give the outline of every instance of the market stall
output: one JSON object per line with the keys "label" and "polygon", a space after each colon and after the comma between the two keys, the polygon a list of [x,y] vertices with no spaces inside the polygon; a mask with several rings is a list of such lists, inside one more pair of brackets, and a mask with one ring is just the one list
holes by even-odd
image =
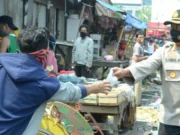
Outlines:
{"label": "market stall", "polygon": [[[103,94],[92,94],[82,99],[78,102],[74,103],[70,102],[65,104],[60,102],[50,102],[47,106],[41,123],[40,128],[38,135],[46,134],[49,135],[53,134],[56,135],[62,134],[63,135],[80,135],[84,134],[85,135],[93,135],[97,133],[104,135],[104,130],[109,131],[113,131],[113,135],[118,135],[119,130],[122,126],[122,124],[127,123],[131,128],[135,120],[134,113],[131,108],[135,108],[134,103],[134,93],[131,87],[126,84],[121,83],[118,85],[113,87],[111,93],[110,91],[107,95]],[[86,84],[87,83],[94,83],[87,80]],[[125,116],[129,118],[125,120]],[[95,78],[94,81],[98,81]],[[114,122],[110,122],[111,119]]]}
{"label": "market stall", "polygon": [[143,30],[147,28],[147,24],[144,22],[129,14],[124,11],[112,6],[111,5],[99,0],[96,0],[96,6],[95,4],[96,13],[98,22],[94,24],[101,27],[96,28],[96,33],[101,33],[99,34],[91,34],[90,36],[94,41],[94,58],[92,70],[92,73],[95,73],[98,68],[101,67],[102,69],[102,73],[101,78],[105,77],[104,73],[108,70],[106,69],[117,66],[126,68],[129,64],[129,60],[131,59],[133,46],[135,43],[135,35],[138,30]]}
{"label": "market stall", "polygon": [[[130,119],[123,120],[124,115],[128,115],[124,112],[129,113],[124,110],[127,110],[127,107],[132,107],[134,97],[132,89],[127,85],[125,84],[121,84],[117,87],[112,89],[112,90],[108,95],[102,94],[92,94],[85,98],[79,101],[79,102],[81,105],[79,107],[80,112],[83,113],[86,118],[90,117],[89,114],[90,113],[93,115],[91,116],[98,116],[98,118],[96,117],[95,118],[97,122],[97,123],[102,130],[109,131],[109,130],[113,131],[113,135],[118,135],[119,130],[122,126],[122,124],[125,120],[130,126],[132,126],[135,119],[133,119],[134,120],[130,122]],[[71,103],[70,105],[73,107],[77,108],[78,107],[74,105],[76,104]],[[131,121],[134,115],[134,113],[128,116],[131,118]],[[113,123],[109,122],[108,118],[111,119],[113,118]],[[90,125],[93,125],[92,121],[89,121]],[[103,118],[103,121],[102,119],[99,121],[100,118]]]}
{"label": "market stall", "polygon": [[124,55],[129,56],[129,59],[132,55],[133,51],[133,47],[136,41],[136,36],[135,36],[137,31],[142,30],[142,31],[146,29],[148,27],[147,23],[146,23],[143,21],[142,21],[128,13],[127,13],[125,21],[126,25],[127,24],[125,28],[124,29],[124,34],[122,38],[126,41],[127,41],[127,45],[124,51]]}
{"label": "market stall", "polygon": [[[89,24],[91,28],[90,35],[94,42],[94,57],[93,64],[91,72],[95,75],[95,71],[100,67],[103,68],[102,76],[101,80],[105,78],[104,75],[108,68],[115,67],[127,67],[129,64],[129,59],[123,59],[123,60],[118,57],[119,52],[118,51],[121,44],[119,43],[123,40],[127,40],[127,44],[128,45],[124,47],[127,51],[127,47],[132,47],[132,42],[130,45],[130,41],[133,40],[136,30],[137,29],[133,29],[134,25],[133,20],[139,21],[130,16],[128,20],[125,21],[126,17],[126,12],[116,8],[100,0],[96,0],[95,7],[95,16],[92,17],[92,6],[86,5],[88,4],[83,4],[83,6],[80,17],[78,21],[77,25],[82,23],[84,19],[89,21],[88,26]],[[92,130],[98,131],[105,130],[113,130],[113,135],[118,135],[119,128],[125,123],[131,127],[132,127],[135,120],[135,107],[133,103],[134,97],[132,93],[134,91],[128,86],[119,84],[107,95],[102,94],[98,94],[90,95],[77,103],[66,103],[70,106],[76,109],[81,113],[91,126],[91,129],[89,129],[92,133]],[[57,45],[55,51],[57,57],[61,55],[64,59],[64,64],[67,70],[71,67],[71,58],[72,54],[73,42],[57,41]],[[93,118],[94,115],[98,115],[100,119],[111,115],[114,119],[113,124],[106,121],[98,121],[98,117]],[[126,27],[127,23],[132,26],[131,31],[124,31]],[[71,116],[70,112],[64,111],[65,114]],[[72,36],[75,39],[77,32]],[[79,79],[76,79],[76,83],[79,82]],[[58,107],[65,106],[59,104]],[[123,120],[124,116],[128,118]],[[129,32],[128,36],[125,35]],[[81,116],[79,119],[83,119],[84,120]],[[97,130],[100,128],[102,130]],[[138,28],[139,30],[139,23]]]}

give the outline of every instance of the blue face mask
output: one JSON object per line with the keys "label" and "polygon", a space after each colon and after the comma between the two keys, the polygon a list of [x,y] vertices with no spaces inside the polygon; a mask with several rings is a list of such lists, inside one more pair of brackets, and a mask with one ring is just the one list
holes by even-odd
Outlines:
{"label": "blue face mask", "polygon": [[171,38],[172,36],[172,41],[176,43],[180,42],[180,31],[172,29],[170,32]]}

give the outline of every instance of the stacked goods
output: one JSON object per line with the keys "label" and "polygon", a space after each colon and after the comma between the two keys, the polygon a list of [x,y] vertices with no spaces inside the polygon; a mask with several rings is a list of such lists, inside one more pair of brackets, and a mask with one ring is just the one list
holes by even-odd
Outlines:
{"label": "stacked goods", "polygon": [[96,94],[90,94],[90,95],[80,100],[79,99],[79,103],[93,105],[98,105],[98,95]]}
{"label": "stacked goods", "polygon": [[83,104],[95,105],[104,106],[117,106],[121,103],[125,101],[127,101],[125,89],[124,91],[123,89],[118,87],[119,88],[113,88],[111,92],[110,91],[107,95],[105,94],[92,94],[80,100],[79,102]]}
{"label": "stacked goods", "polygon": [[125,101],[126,101],[125,92],[124,90],[118,90],[118,88],[114,88],[110,93],[106,95],[104,94],[98,94],[98,104],[101,106],[117,106],[121,103]]}
{"label": "stacked goods", "polygon": [[136,110],[136,120],[139,121],[144,121],[152,124],[152,126],[155,126],[153,127],[157,126],[157,123],[159,123],[159,112],[160,114],[159,110],[158,110],[153,107],[137,107]]}

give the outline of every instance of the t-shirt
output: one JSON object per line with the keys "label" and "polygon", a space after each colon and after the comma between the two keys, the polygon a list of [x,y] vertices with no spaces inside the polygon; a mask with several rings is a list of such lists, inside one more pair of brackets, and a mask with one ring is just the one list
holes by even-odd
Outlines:
{"label": "t-shirt", "polygon": [[150,45],[149,43],[148,46],[147,50],[149,54],[153,54],[155,49],[154,46],[154,44]]}
{"label": "t-shirt", "polygon": [[10,41],[9,48],[8,46],[7,52],[10,53],[15,53],[19,50],[20,50],[18,45],[16,41],[17,40],[17,36],[16,38],[15,34],[10,34],[7,36]]}
{"label": "t-shirt", "polygon": [[[134,45],[133,52],[133,56],[143,57],[144,55],[144,49],[141,44],[137,43]],[[132,63],[136,63],[137,62],[132,59]]]}

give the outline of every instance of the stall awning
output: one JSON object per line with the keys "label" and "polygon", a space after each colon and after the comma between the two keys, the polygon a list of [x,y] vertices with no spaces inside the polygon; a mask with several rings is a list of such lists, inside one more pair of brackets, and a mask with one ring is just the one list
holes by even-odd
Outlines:
{"label": "stall awning", "polygon": [[147,23],[144,22],[131,15],[128,13],[127,13],[125,21],[126,23],[137,29],[146,29],[148,27]]}
{"label": "stall awning", "polygon": [[118,19],[124,19],[126,18],[122,15],[124,14],[125,16],[126,12],[115,7],[107,3],[102,1],[103,0],[96,0],[96,11],[98,16],[105,16]]}

